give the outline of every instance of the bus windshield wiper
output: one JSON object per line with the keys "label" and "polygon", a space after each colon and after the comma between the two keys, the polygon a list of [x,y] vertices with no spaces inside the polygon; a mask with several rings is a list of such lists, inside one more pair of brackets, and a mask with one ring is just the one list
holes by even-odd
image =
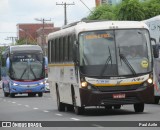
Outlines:
{"label": "bus windshield wiper", "polygon": [[110,60],[112,65],[112,61],[110,49],[108,46],[109,55],[110,56],[108,56],[103,68],[102,69],[100,73],[100,77],[103,75],[108,66]]}
{"label": "bus windshield wiper", "polygon": [[23,72],[20,78],[21,80],[23,76],[24,75],[28,68],[28,65]]}
{"label": "bus windshield wiper", "polygon": [[33,74],[35,79],[36,79],[36,76],[30,64],[30,69]]}
{"label": "bus windshield wiper", "polygon": [[123,60],[125,64],[126,64],[134,75],[136,75],[136,73],[134,69],[131,65],[127,59],[123,54],[119,54],[121,60],[122,59]]}

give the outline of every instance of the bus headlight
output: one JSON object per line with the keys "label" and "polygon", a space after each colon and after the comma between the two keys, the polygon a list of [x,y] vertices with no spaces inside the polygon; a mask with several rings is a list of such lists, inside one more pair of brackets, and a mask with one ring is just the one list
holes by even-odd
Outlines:
{"label": "bus headlight", "polygon": [[45,83],[44,82],[40,82],[39,85],[44,85]]}
{"label": "bus headlight", "polygon": [[150,77],[147,81],[149,84],[153,83],[153,81]]}
{"label": "bus headlight", "polygon": [[82,82],[81,83],[82,88],[86,88],[88,85],[88,83],[84,81]]}
{"label": "bus headlight", "polygon": [[15,83],[11,84],[14,86],[18,86],[19,85]]}

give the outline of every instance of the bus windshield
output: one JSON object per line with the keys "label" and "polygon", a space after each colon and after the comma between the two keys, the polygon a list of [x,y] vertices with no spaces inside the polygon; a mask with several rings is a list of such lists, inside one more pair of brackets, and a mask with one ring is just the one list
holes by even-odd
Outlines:
{"label": "bus windshield", "polygon": [[43,57],[42,53],[19,53],[17,54],[18,53],[11,55],[11,64],[10,75],[11,79],[18,80],[36,80],[44,78],[43,73],[44,69],[43,71]]}
{"label": "bus windshield", "polygon": [[150,72],[152,67],[152,63],[151,48],[148,31],[144,29],[126,29],[122,30],[111,30],[93,31],[80,33],[79,38],[80,48],[80,72],[83,74],[94,76],[111,76],[132,75],[136,75]]}

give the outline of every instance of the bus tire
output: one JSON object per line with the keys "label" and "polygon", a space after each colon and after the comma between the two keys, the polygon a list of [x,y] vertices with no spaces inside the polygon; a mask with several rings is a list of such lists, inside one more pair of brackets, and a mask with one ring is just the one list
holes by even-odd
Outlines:
{"label": "bus tire", "polygon": [[134,104],[134,108],[135,112],[143,112],[144,110],[144,103],[136,103],[138,104]]}
{"label": "bus tire", "polygon": [[8,97],[9,95],[9,93],[5,92],[4,93],[4,97]]}
{"label": "bus tire", "polygon": [[110,105],[108,105],[106,106],[105,107],[106,110],[111,110],[112,108],[112,106]]}
{"label": "bus tire", "polygon": [[74,94],[73,96],[73,100],[72,98],[73,102],[74,110],[75,114],[80,115],[82,115],[84,112],[84,107],[78,107],[76,104],[76,99]]}
{"label": "bus tire", "polygon": [[75,114],[80,115],[82,115],[84,112],[84,107],[82,107],[74,106],[74,108]]}
{"label": "bus tire", "polygon": [[159,97],[155,97],[154,102],[156,104],[160,103],[159,102]]}
{"label": "bus tire", "polygon": [[34,93],[28,93],[28,97],[35,97],[37,95]]}
{"label": "bus tire", "polygon": [[114,105],[114,107],[113,105],[114,109],[120,109],[121,107],[121,105]]}
{"label": "bus tire", "polygon": [[73,105],[67,105],[67,111],[73,111],[74,109]]}
{"label": "bus tire", "polygon": [[42,97],[43,95],[43,93],[41,92],[37,94],[39,95],[37,96]]}
{"label": "bus tire", "polygon": [[5,92],[4,87],[4,83],[2,86],[4,94],[4,97],[8,97],[9,95],[9,93]]}
{"label": "bus tire", "polygon": [[57,100],[57,105],[58,111],[61,111],[59,112],[64,111],[65,111],[65,104],[61,102],[60,103],[60,98],[58,89],[56,90]]}
{"label": "bus tire", "polygon": [[14,93],[10,93],[10,97],[13,97],[11,98],[15,97],[15,94]]}

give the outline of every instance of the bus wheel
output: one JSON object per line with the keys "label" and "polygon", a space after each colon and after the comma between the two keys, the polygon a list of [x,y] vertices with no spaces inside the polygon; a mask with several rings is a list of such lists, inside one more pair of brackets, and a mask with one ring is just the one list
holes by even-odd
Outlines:
{"label": "bus wheel", "polygon": [[60,99],[58,90],[56,91],[57,99],[57,105],[58,111],[65,111],[65,104],[60,102]]}
{"label": "bus wheel", "polygon": [[144,103],[136,103],[138,104],[134,104],[134,108],[135,112],[143,112],[144,110]]}
{"label": "bus wheel", "polygon": [[157,97],[155,97],[154,103],[157,104],[159,103],[159,98]]}
{"label": "bus wheel", "polygon": [[15,97],[15,94],[14,93],[10,93],[10,97],[13,97],[11,98]]}
{"label": "bus wheel", "polygon": [[67,105],[67,111],[73,111],[74,109],[73,105]]}
{"label": "bus wheel", "polygon": [[28,96],[31,97],[35,97],[37,95],[34,93],[28,93]]}
{"label": "bus wheel", "polygon": [[9,93],[5,92],[4,93],[4,97],[8,97],[9,95]]}
{"label": "bus wheel", "polygon": [[37,94],[39,95],[37,96],[42,97],[43,95],[43,93],[41,92]]}
{"label": "bus wheel", "polygon": [[121,107],[121,105],[114,105],[114,109],[120,109]]}
{"label": "bus wheel", "polygon": [[82,115],[84,112],[84,107],[78,107],[76,104],[76,100],[74,95],[73,97],[73,102],[74,110],[75,114],[80,115]]}
{"label": "bus wheel", "polygon": [[111,110],[112,108],[112,106],[108,105],[106,106],[105,107],[106,110]]}

